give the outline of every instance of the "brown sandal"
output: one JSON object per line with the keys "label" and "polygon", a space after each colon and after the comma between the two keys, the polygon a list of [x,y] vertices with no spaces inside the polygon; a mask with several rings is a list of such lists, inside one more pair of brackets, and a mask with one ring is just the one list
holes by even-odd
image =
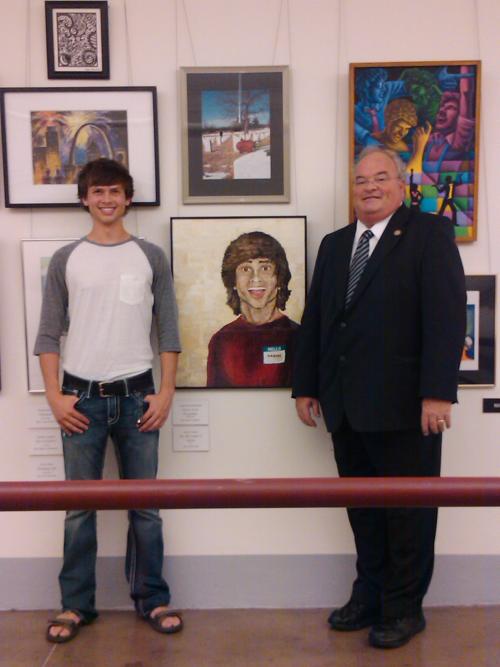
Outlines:
{"label": "brown sandal", "polygon": [[[85,624],[83,617],[76,611],[72,610],[67,610],[79,617],[78,621],[68,618],[62,618],[61,615],[48,621],[48,626],[46,632],[46,640],[52,643],[65,643],[70,641],[76,637],[79,631],[81,626]],[[53,635],[49,632],[53,627],[67,629],[70,634],[64,635]]]}
{"label": "brown sandal", "polygon": [[[177,612],[164,610],[159,612],[154,616],[149,615],[143,618],[150,624],[153,629],[158,632],[164,634],[173,634],[179,632],[183,629],[183,621],[181,615]],[[178,618],[180,622],[177,625],[165,627],[161,624],[162,619],[167,618],[167,617]]]}

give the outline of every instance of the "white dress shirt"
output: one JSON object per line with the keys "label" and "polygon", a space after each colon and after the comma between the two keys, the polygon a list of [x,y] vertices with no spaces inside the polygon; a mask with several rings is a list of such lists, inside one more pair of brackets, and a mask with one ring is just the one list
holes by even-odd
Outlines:
{"label": "white dress shirt", "polygon": [[351,255],[351,262],[360,238],[363,233],[368,230],[371,230],[373,234],[369,241],[369,255],[370,257],[376,245],[380,239],[389,221],[393,214],[369,227],[360,220],[356,221],[356,230]]}

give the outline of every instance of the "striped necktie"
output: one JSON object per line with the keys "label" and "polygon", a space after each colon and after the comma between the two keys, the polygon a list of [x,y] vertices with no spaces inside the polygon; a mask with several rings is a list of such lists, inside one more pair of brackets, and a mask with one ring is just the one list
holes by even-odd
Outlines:
{"label": "striped necktie", "polygon": [[345,306],[348,306],[361,277],[369,258],[369,241],[374,235],[371,230],[366,230],[361,236],[360,238],[350,265],[348,283],[345,301]]}

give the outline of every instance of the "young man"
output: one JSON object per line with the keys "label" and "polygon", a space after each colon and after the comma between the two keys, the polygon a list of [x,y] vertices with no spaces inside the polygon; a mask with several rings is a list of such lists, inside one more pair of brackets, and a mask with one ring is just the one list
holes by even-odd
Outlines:
{"label": "young man", "polygon": [[[66,479],[101,479],[107,438],[112,438],[122,479],[154,479],[157,473],[159,429],[167,419],[173,398],[178,354],[180,347],[177,325],[177,312],[168,262],[162,250],[153,244],[130,235],[125,229],[123,220],[133,196],[133,181],[126,168],[112,160],[102,158],[88,163],[81,171],[78,182],[78,196],[92,218],[92,229],[87,236],[64,247],[55,253],[49,266],[35,351],[39,356],[49,405],[61,428]],[[67,511],[65,523],[64,560],[59,579],[62,596],[62,613],[49,622],[46,638],[51,642],[60,643],[73,639],[82,625],[92,622],[97,616],[95,605],[96,511]],[[158,510],[132,510],[129,514],[126,566],[126,574],[137,613],[157,631],[168,634],[182,630],[182,618],[168,609],[170,595],[168,586],[162,577],[163,549],[162,522]],[[150,341],[153,314],[157,324],[162,383],[155,394],[152,371],[153,353]],[[59,387],[60,338],[69,320],[69,325],[62,363],[63,381]]]}

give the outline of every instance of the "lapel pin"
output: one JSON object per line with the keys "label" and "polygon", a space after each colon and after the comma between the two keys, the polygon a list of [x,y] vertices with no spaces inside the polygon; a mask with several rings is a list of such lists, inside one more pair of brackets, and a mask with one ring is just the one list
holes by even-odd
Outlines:
{"label": "lapel pin", "polygon": [[401,229],[396,229],[393,233],[396,237],[401,235],[402,233]]}

